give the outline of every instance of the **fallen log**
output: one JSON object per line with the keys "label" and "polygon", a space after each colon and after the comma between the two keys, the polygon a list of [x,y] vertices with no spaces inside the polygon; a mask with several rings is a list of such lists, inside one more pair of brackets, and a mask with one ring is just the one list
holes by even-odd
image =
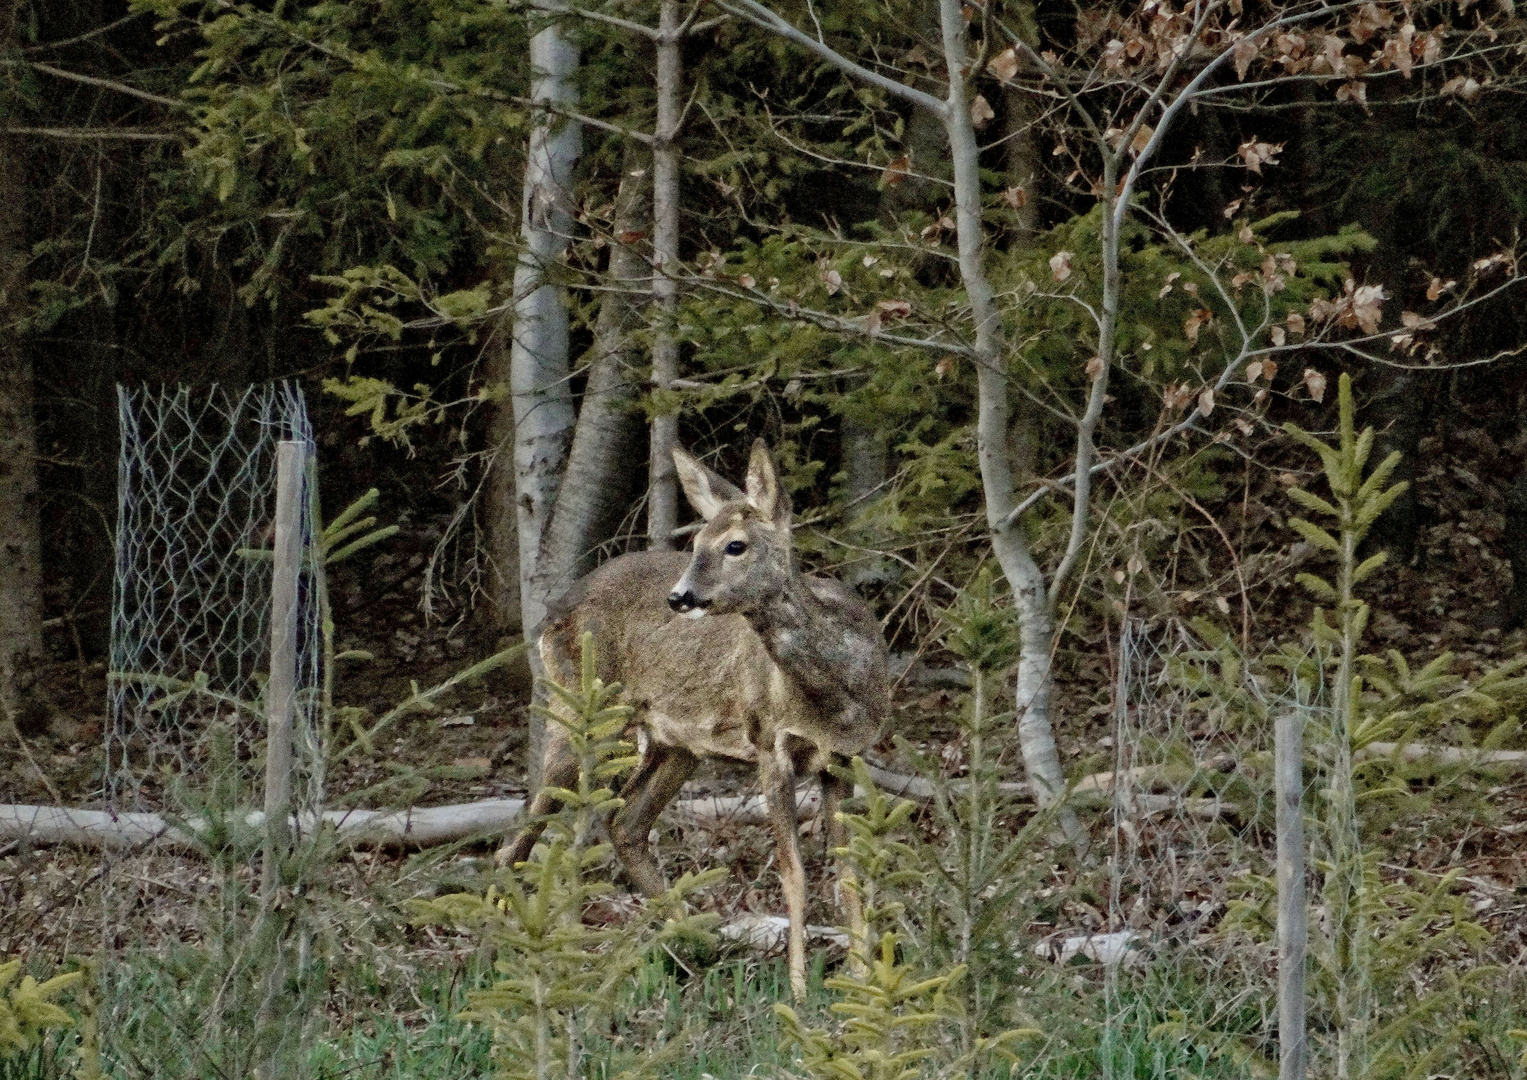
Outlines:
{"label": "fallen log", "polygon": [[[130,849],[156,841],[188,852],[197,848],[205,823],[191,821],[188,833],[159,814],[0,803],[0,841],[13,840],[43,845],[64,844],[96,849]],[[517,824],[525,805],[522,799],[488,799],[470,803],[400,810],[329,810],[321,818],[349,842],[365,846],[425,847],[467,839],[478,834],[509,833]],[[671,809],[697,823],[767,823],[767,806],[761,794],[742,796],[707,796],[676,800]],[[901,775],[871,765],[870,776],[889,794],[930,802],[935,796],[935,786],[923,777]],[[821,811],[820,789],[814,784],[797,790],[797,816],[802,821],[814,819]],[[1025,783],[1005,782],[997,786],[1005,795],[1026,795],[1029,790]],[[251,828],[263,827],[264,813],[254,810],[243,817]],[[314,821],[294,819],[293,830],[312,832]],[[966,789],[966,781],[951,781],[948,788],[956,795]]]}
{"label": "fallen log", "polygon": [[[196,850],[207,823],[192,819],[184,830],[158,814],[9,804],[0,804],[0,839],[27,841],[36,844],[66,844],[95,849],[130,849],[157,841],[182,850]],[[482,833],[507,832],[520,817],[525,803],[520,799],[496,799],[464,804],[402,810],[334,810],[323,813],[323,820],[347,840],[361,845],[423,847],[464,839]],[[262,827],[266,816],[257,811],[245,815],[244,822],[253,829]],[[294,829],[312,831],[313,818],[293,820]]]}
{"label": "fallen log", "polygon": [[[783,951],[788,940],[789,920],[783,916],[755,914],[741,916],[717,927],[716,933],[722,938],[768,956]],[[850,944],[850,935],[835,927],[809,924],[804,928],[807,941],[847,949]]]}
{"label": "fallen log", "polygon": [[1418,743],[1399,744],[1387,742],[1373,742],[1359,749],[1353,757],[1358,760],[1398,756],[1405,761],[1418,761],[1433,760],[1443,764],[1457,764],[1483,766],[1500,765],[1514,765],[1527,768],[1527,751],[1506,750],[1486,751],[1475,749],[1440,746]]}

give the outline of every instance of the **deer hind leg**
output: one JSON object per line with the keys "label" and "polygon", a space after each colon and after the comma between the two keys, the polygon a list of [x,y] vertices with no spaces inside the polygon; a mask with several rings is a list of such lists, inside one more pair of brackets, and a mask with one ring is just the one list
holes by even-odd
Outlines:
{"label": "deer hind leg", "polygon": [[805,875],[799,849],[795,791],[795,769],[785,746],[780,744],[772,754],[766,750],[760,753],[760,779],[776,839],[778,864],[789,915],[788,953],[792,991],[796,1001],[804,1000],[806,992],[805,967]]}
{"label": "deer hind leg", "polygon": [[624,803],[610,824],[610,837],[616,852],[632,881],[644,895],[656,898],[664,893],[666,885],[658,866],[650,851],[648,836],[655,821],[697,766],[699,758],[684,748],[658,745],[650,740],[640,765],[621,793]]}
{"label": "deer hind leg", "polygon": [[825,769],[818,774],[822,789],[822,809],[828,853],[834,859],[837,870],[836,890],[839,906],[852,943],[850,953],[851,961],[861,967],[868,952],[867,931],[855,873],[851,864],[843,856],[834,854],[836,850],[847,846],[849,840],[847,827],[836,817],[843,800],[852,794],[852,783]]}
{"label": "deer hind leg", "polygon": [[546,725],[540,788],[527,811],[527,823],[512,841],[499,848],[495,861],[499,867],[511,866],[528,860],[535,844],[544,830],[546,817],[552,812],[557,802],[548,789],[557,788],[570,789],[576,787],[579,764],[571,749],[565,729],[559,724],[551,722]]}

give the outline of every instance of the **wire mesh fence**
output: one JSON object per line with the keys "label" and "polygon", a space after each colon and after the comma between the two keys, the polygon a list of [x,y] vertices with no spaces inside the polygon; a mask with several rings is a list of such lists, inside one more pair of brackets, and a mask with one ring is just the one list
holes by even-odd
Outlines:
{"label": "wire mesh fence", "polygon": [[[278,384],[233,391],[222,387],[119,390],[121,449],[106,735],[108,799],[117,811],[165,807],[167,777],[187,777],[242,786],[258,782],[257,757],[263,736],[264,692],[270,652],[270,621],[277,444],[284,439],[313,443],[305,403],[294,385]],[[320,616],[315,567],[305,559],[298,591],[298,677],[294,805],[301,813],[317,810],[322,801],[324,775],[317,693],[321,679]],[[312,500],[302,499],[301,549],[313,550]]]}
{"label": "wire mesh fence", "polygon": [[1120,634],[1114,720],[1108,932],[1085,945],[1106,968],[1103,1074],[1111,1078],[1174,1075],[1240,1075],[1252,1060],[1277,1061],[1278,954],[1275,927],[1277,857],[1274,786],[1274,720],[1281,712],[1310,712],[1294,681],[1280,687],[1247,673],[1232,642],[1204,643],[1179,622],[1156,628],[1130,621]]}
{"label": "wire mesh fence", "polygon": [[[119,1076],[300,1076],[324,976],[314,948],[319,921],[311,896],[328,841],[318,829],[324,794],[322,595],[311,430],[302,394],[289,383],[234,390],[221,387],[119,390],[121,445],[116,563],[108,680],[106,794],[112,812],[156,812],[173,827],[157,841],[129,851],[107,851],[102,868],[102,1053]],[[292,724],[291,817],[298,834],[273,829],[256,812],[265,798],[278,449],[284,440],[306,447],[296,538],[296,679]],[[178,857],[188,843],[199,849],[194,861]],[[165,885],[181,899],[166,905]]]}

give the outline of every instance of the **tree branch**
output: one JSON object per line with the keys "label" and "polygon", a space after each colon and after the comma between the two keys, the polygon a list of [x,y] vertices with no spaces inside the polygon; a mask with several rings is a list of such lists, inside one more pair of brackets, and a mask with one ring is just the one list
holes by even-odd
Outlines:
{"label": "tree branch", "polygon": [[181,108],[185,105],[181,100],[152,93],[117,81],[73,72],[40,62],[30,60],[29,65],[37,70],[63,79],[110,90],[147,101],[173,108]]}
{"label": "tree branch", "polygon": [[149,132],[121,129],[110,129],[35,127],[8,127],[0,129],[0,134],[11,135],[31,135],[64,139],[89,140],[173,141],[179,138],[178,134]]}
{"label": "tree branch", "polygon": [[896,81],[857,64],[822,42],[808,35],[756,0],[717,0],[717,7],[797,44],[851,76],[928,110],[942,119],[950,108],[944,101],[923,91]]}

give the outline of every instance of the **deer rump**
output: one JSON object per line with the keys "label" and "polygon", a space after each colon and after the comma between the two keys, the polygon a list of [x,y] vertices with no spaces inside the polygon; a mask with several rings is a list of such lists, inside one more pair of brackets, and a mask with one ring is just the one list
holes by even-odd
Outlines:
{"label": "deer rump", "polygon": [[[699,758],[718,757],[756,765],[760,752],[772,752],[781,733],[816,752],[794,763],[796,775],[811,775],[859,752],[878,736],[878,719],[865,714],[852,719],[823,698],[833,696],[833,688],[807,688],[786,673],[769,653],[761,636],[741,613],[688,618],[671,611],[667,596],[692,559],[686,552],[642,552],[618,556],[584,577],[554,606],[538,642],[548,676],[565,685],[576,685],[580,661],[579,642],[584,631],[593,635],[600,678],[622,683],[624,701],[636,709],[634,721],[655,745],[688,751]],[[814,596],[866,637],[878,637],[879,628],[867,606],[836,580],[804,577]],[[547,731],[548,741],[560,738],[557,732]]]}

